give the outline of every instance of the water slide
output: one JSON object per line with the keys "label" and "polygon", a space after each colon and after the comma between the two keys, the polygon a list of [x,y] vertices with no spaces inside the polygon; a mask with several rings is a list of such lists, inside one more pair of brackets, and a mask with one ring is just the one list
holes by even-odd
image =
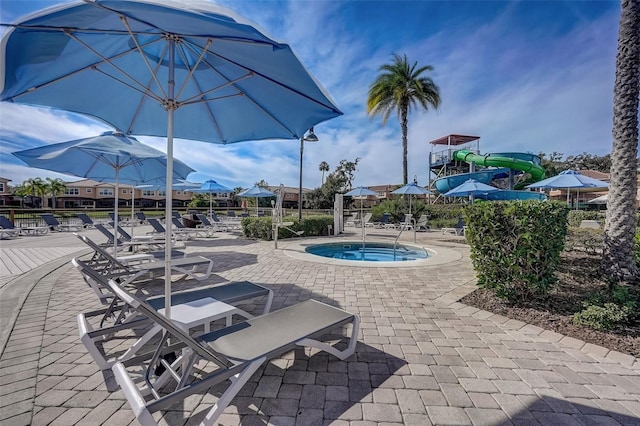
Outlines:
{"label": "water slide", "polygon": [[[476,172],[447,176],[434,181],[434,185],[439,192],[444,193],[455,187],[460,185],[469,179],[474,179],[480,182],[488,184],[495,179],[508,177],[510,169],[531,174],[531,183],[538,181],[544,178],[545,173],[544,169],[540,166],[540,159],[537,155],[526,153],[499,153],[479,155],[467,150],[460,150],[453,153],[456,160],[474,164],[485,167],[493,167],[493,169],[489,169]],[[491,199],[497,200],[536,199],[545,199],[544,195],[536,192],[526,191],[506,190],[491,194]]]}

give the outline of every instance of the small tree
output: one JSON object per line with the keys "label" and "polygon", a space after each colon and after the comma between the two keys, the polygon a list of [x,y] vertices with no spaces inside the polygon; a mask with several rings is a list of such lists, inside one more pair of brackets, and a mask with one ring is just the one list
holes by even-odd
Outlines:
{"label": "small tree", "polygon": [[67,187],[63,180],[59,178],[46,178],[46,185],[48,194],[52,196],[52,207],[55,208],[57,207],[56,200],[57,196],[65,193]]}

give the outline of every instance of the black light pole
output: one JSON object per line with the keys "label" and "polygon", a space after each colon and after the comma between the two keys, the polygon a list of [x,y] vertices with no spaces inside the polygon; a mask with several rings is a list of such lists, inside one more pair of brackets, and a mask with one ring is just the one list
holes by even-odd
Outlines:
{"label": "black light pole", "polygon": [[314,134],[313,127],[307,132],[307,134],[300,139],[300,156],[299,179],[299,186],[298,209],[298,220],[301,221],[302,217],[302,177],[304,142],[316,142],[320,139]]}

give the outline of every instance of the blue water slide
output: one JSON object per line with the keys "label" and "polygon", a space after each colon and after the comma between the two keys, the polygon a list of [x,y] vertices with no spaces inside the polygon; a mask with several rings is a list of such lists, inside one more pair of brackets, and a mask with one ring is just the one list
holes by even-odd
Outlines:
{"label": "blue water slide", "polygon": [[473,179],[482,183],[489,184],[492,180],[508,176],[509,172],[509,168],[498,168],[496,169],[490,169],[472,173],[466,173],[439,178],[433,182],[436,188],[440,193],[444,193],[456,187],[461,185],[469,179]]}

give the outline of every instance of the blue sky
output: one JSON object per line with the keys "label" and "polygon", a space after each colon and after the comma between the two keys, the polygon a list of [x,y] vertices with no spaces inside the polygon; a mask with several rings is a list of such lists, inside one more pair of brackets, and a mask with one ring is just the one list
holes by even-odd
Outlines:
{"label": "blue sky", "polygon": [[[401,131],[394,115],[384,127],[379,117],[372,119],[366,115],[366,94],[380,67],[391,60],[392,53],[406,54],[410,61],[435,67],[430,75],[441,89],[442,105],[438,111],[414,111],[409,117],[409,176],[423,185],[427,184],[429,141],[451,133],[479,135],[481,152],[560,152],[567,156],[585,152],[603,156],[611,151],[612,105],[619,6],[617,1],[302,1],[243,0],[218,2],[262,26],[269,34],[290,44],[304,65],[330,93],[345,115],[317,126],[315,131],[321,142],[305,144],[303,172],[304,187],[314,188],[321,184],[320,162],[326,161],[333,171],[340,161],[360,158],[354,185],[375,185],[402,182]],[[246,142],[225,146],[176,139],[173,154],[199,172],[189,177],[197,182],[212,178],[229,187],[248,187],[263,179],[272,185],[298,186],[299,141]],[[0,107],[0,175],[18,183],[30,177],[70,177],[27,167],[10,155],[11,151],[95,135],[110,128],[101,123],[60,112],[2,103]],[[5,23],[61,1],[23,0],[2,0],[0,22]],[[166,142],[159,138],[138,137],[142,141],[164,151]]]}

